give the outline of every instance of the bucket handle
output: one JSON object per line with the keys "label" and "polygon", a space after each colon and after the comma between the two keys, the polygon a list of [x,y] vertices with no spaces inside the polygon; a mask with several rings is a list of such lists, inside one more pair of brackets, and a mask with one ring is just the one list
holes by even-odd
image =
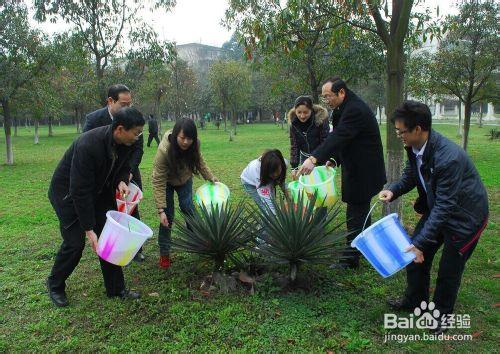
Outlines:
{"label": "bucket handle", "polygon": [[335,164],[334,167],[334,168],[338,167],[338,164],[336,160],[332,157],[330,158],[329,159],[329,160],[333,160],[334,164]]}
{"label": "bucket handle", "polygon": [[380,200],[376,200],[374,204],[371,207],[368,214],[367,215],[364,222],[361,233],[364,233],[365,228],[367,221],[371,214],[374,209],[375,206],[380,202],[381,202]]}

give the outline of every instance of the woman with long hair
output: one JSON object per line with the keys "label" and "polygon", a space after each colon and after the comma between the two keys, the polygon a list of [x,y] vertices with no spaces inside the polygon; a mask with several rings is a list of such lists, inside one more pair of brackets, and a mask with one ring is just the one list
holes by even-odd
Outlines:
{"label": "woman with long hair", "polygon": [[192,214],[194,209],[192,187],[193,183],[192,179],[193,175],[200,175],[206,180],[213,182],[218,182],[206,164],[201,154],[196,125],[192,119],[181,119],[174,126],[172,131],[166,132],[158,148],[154,162],[152,180],[154,197],[160,221],[158,241],[160,250],[159,266],[164,269],[169,268],[170,264],[171,230],[174,217],[174,191],[177,192],[179,205],[181,212],[187,214]]}

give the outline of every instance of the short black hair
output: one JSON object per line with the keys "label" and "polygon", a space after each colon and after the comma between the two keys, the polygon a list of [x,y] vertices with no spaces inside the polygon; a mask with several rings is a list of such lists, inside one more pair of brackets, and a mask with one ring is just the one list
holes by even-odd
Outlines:
{"label": "short black hair", "polygon": [[145,121],[143,115],[140,111],[133,107],[124,107],[119,110],[113,117],[112,130],[115,130],[119,125],[123,126],[125,130],[129,130],[135,127],[140,126],[145,126]]}
{"label": "short black hair", "polygon": [[391,119],[391,122],[394,124],[396,120],[404,123],[405,127],[409,129],[409,131],[413,131],[416,126],[420,126],[423,131],[428,131],[431,129],[432,121],[432,117],[431,112],[429,108],[426,104],[416,101],[410,100],[406,100],[399,106],[395,110]]}
{"label": "short black hair", "polygon": [[126,92],[130,92],[130,90],[126,85],[120,84],[115,84],[111,86],[110,86],[108,90],[108,97],[112,98],[115,101],[117,101],[119,97],[118,97],[120,93]]}
{"label": "short black hair", "polygon": [[343,80],[338,76],[334,76],[329,78],[323,83],[325,84],[330,82],[331,83],[332,83],[331,91],[336,94],[342,89],[347,90],[347,86],[344,80]]}

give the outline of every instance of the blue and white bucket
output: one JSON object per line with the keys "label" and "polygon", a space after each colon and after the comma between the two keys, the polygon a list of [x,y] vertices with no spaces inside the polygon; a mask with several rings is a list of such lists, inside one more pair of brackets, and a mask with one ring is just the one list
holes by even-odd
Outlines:
{"label": "blue and white bucket", "polygon": [[416,256],[413,252],[406,253],[405,249],[409,247],[411,243],[409,237],[399,221],[397,213],[393,213],[381,219],[373,224],[362,232],[352,241],[351,246],[357,248],[378,272],[385,278],[390,276],[402,269],[414,260]]}

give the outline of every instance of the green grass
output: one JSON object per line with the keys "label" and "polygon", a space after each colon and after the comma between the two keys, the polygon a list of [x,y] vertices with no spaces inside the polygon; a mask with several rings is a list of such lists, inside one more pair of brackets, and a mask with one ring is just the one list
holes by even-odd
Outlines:
{"label": "green grass", "polygon": [[[193,255],[175,254],[171,272],[160,271],[156,266],[158,251],[155,237],[145,245],[146,261],[141,264],[132,263],[124,269],[128,285],[143,292],[142,299],[133,303],[105,298],[100,269],[95,254],[87,247],[79,265],[68,281],[69,308],[55,309],[46,294],[44,283],[61,240],[56,217],[47,199],[47,189],[55,166],[76,135],[73,127],[55,127],[55,137],[46,138],[47,130],[42,126],[40,144],[33,146],[32,131],[21,128],[19,137],[14,138],[15,166],[0,165],[0,193],[2,200],[0,211],[0,351],[198,351],[311,351],[315,352],[356,350],[387,351],[430,351],[493,352],[498,350],[499,309],[492,306],[498,302],[498,248],[500,183],[500,142],[486,140],[487,129],[474,126],[471,130],[469,151],[488,189],[491,211],[490,222],[466,268],[455,312],[471,314],[471,329],[450,331],[456,334],[475,334],[472,341],[384,343],[383,314],[389,311],[385,304],[385,297],[401,294],[405,284],[404,271],[384,280],[364,260],[359,271],[335,271],[322,266],[307,267],[303,270],[313,279],[315,285],[312,292],[280,293],[270,279],[259,284],[255,295],[237,294],[215,294],[206,298],[197,289],[201,278],[211,272],[211,266]],[[203,154],[216,176],[230,187],[233,199],[243,198],[239,175],[246,164],[268,147],[277,147],[288,156],[289,144],[286,132],[274,125],[240,126],[234,142],[230,143],[227,134],[209,124],[209,129],[200,133]],[[151,194],[150,178],[155,148],[146,148],[141,168],[145,189],[145,198],[140,207],[143,220],[156,231],[158,222]],[[406,225],[412,228],[417,219],[410,205],[413,194],[405,199],[403,216]],[[450,125],[438,125],[437,129],[457,141],[456,128]],[[4,159],[5,140],[3,135],[0,139],[0,150]],[[433,285],[438,258],[434,262]],[[203,182],[196,178],[195,189]],[[401,330],[397,333],[422,333]]]}

